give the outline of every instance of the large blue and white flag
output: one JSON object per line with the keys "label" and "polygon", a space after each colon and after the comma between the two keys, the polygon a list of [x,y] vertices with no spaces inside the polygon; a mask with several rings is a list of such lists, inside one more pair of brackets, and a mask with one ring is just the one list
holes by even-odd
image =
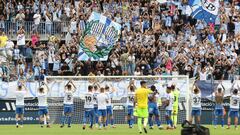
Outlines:
{"label": "large blue and white flag", "polygon": [[188,2],[189,6],[193,9],[192,10],[191,16],[196,19],[200,20],[204,20],[207,23],[215,23],[216,18],[218,14],[219,8],[220,7],[219,0],[189,0]]}
{"label": "large blue and white flag", "polygon": [[105,61],[108,59],[108,55],[111,50],[112,50],[113,46],[116,42],[118,40],[121,28],[121,25],[115,22],[103,15],[95,12],[93,12],[90,17],[86,25],[81,39],[80,40],[80,47],[78,56],[78,60],[82,61],[86,61],[90,59],[92,61]]}

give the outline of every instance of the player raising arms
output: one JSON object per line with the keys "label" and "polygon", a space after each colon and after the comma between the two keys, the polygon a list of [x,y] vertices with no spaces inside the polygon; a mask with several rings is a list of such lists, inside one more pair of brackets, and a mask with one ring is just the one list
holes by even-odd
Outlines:
{"label": "player raising arms", "polygon": [[238,94],[239,88],[237,89],[238,88],[233,88],[233,91],[230,93],[232,93],[230,99],[230,109],[228,115],[228,125],[227,129],[230,129],[231,121],[231,117],[234,117],[234,120],[235,128],[237,131],[238,127],[237,128],[238,124],[239,110],[240,99],[240,96]]}
{"label": "player raising arms", "polygon": [[64,97],[64,106],[63,115],[61,121],[61,126],[59,127],[63,128],[65,124],[66,118],[67,118],[68,122],[68,126],[70,129],[71,125],[71,119],[73,112],[74,107],[73,104],[73,99],[74,101],[73,94],[75,93],[76,89],[76,87],[72,81],[71,79],[65,86]]}
{"label": "player raising arms", "polygon": [[15,94],[16,94],[16,126],[18,129],[19,125],[20,123],[20,127],[23,127],[24,110],[24,98],[27,92],[27,89],[23,83],[19,83],[18,86],[18,87]]}
{"label": "player raising arms", "polygon": [[174,96],[173,111],[172,117],[173,123],[173,127],[176,128],[177,128],[178,111],[179,99],[180,92],[178,88],[176,88],[176,84],[172,84],[171,87],[173,96]]}
{"label": "player raising arms", "polygon": [[127,102],[127,119],[129,127],[129,128],[133,128],[134,120],[133,112],[134,110],[134,101],[135,91],[136,87],[133,81],[130,81],[130,83],[128,87],[129,93],[128,91]]}
{"label": "player raising arms", "polygon": [[105,91],[107,92],[105,92],[108,98],[107,107],[107,117],[106,126],[108,126],[108,121],[109,123],[108,116],[110,119],[111,127],[114,128],[116,128],[114,124],[114,118],[113,113],[112,102],[113,92],[117,91],[113,88],[113,87],[112,85],[110,89],[110,87],[106,85],[105,87]]}
{"label": "player raising arms", "polygon": [[195,83],[194,84],[195,88],[193,87],[194,88],[191,94],[191,98],[190,98],[192,105],[192,110],[191,115],[190,122],[191,124],[194,118],[196,125],[199,125],[200,124],[201,110],[201,92],[199,88],[197,87]]}
{"label": "player raising arms", "polygon": [[165,109],[166,111],[165,116],[167,124],[167,129],[173,129],[172,113],[174,100],[173,94],[171,93],[172,89],[171,85],[169,83],[166,89],[166,100],[164,104],[166,104],[166,108]]}
{"label": "player raising arms", "polygon": [[39,114],[40,119],[39,117],[41,127],[43,128],[45,118],[46,118],[47,128],[50,128],[49,119],[50,119],[49,117],[48,106],[47,99],[47,95],[49,91],[49,89],[47,85],[47,83],[46,85],[43,81],[40,87],[39,87],[37,95],[38,97]]}
{"label": "player raising arms", "polygon": [[215,113],[214,111],[215,115],[214,122],[214,126],[215,130],[217,128],[218,118],[219,116],[221,119],[221,125],[223,129],[224,123],[224,109],[223,104],[224,96],[224,92],[225,90],[222,84],[221,83],[221,87],[218,87],[216,91],[215,91],[213,95],[215,100]]}
{"label": "player raising arms", "polygon": [[88,91],[85,95],[85,99],[84,106],[85,111],[83,119],[83,129],[84,131],[86,127],[86,123],[88,117],[90,120],[90,128],[93,128],[94,116],[94,102],[93,98],[94,100],[93,86],[89,85],[88,87]]}
{"label": "player raising arms", "polygon": [[[134,114],[137,118],[138,116],[138,123],[137,121],[138,125],[140,135],[142,133],[142,129],[144,129],[144,132],[147,133],[147,129],[146,128],[148,121],[148,95],[153,92],[151,90],[147,88],[147,85],[145,81],[141,81],[140,83],[141,87],[136,90],[135,95],[135,102],[134,106],[136,110],[136,112],[134,112]],[[143,119],[143,123],[144,123],[142,127],[142,121]]]}
{"label": "player raising arms", "polygon": [[97,128],[98,126],[97,127],[98,124],[98,107],[97,100],[97,96],[99,93],[98,89],[100,88],[99,84],[95,84],[94,87],[93,97],[94,105],[94,117],[96,125]]}
{"label": "player raising arms", "polygon": [[153,117],[154,115],[155,119],[157,125],[159,129],[163,129],[162,128],[160,120],[160,113],[158,108],[158,104],[159,94],[155,86],[153,84],[151,87],[151,90],[154,92],[150,94],[148,98],[149,100],[148,106],[149,116],[148,120],[149,122],[150,129],[153,129]]}
{"label": "player raising arms", "polygon": [[102,129],[102,125],[105,129],[106,124],[107,108],[108,97],[105,92],[105,89],[104,88],[100,88],[100,92],[97,96],[98,109],[99,123],[99,129]]}

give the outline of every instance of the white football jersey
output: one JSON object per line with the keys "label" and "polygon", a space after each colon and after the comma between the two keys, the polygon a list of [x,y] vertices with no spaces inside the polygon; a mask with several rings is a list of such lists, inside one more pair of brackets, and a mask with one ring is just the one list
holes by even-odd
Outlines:
{"label": "white football jersey", "polygon": [[127,98],[127,105],[129,106],[133,106],[134,104],[134,102],[135,92],[129,92]]}
{"label": "white football jersey", "polygon": [[107,97],[106,93],[101,93],[97,95],[98,111],[99,110],[105,110],[107,106],[108,96]]}
{"label": "white football jersey", "polygon": [[73,105],[73,99],[74,101],[73,94],[74,94],[73,91],[70,91],[66,90],[65,93],[64,100],[64,104],[69,105]]}
{"label": "white football jersey", "polygon": [[232,95],[230,99],[230,108],[233,109],[239,110],[240,98],[240,96],[238,95]]}
{"label": "white football jersey", "polygon": [[89,108],[87,109],[91,108],[94,108],[94,93],[90,92],[89,92],[85,94],[85,97],[84,108]]}
{"label": "white football jersey", "polygon": [[169,104],[170,105],[166,106],[166,110],[173,110],[174,98],[173,94],[171,93],[167,93],[166,96],[166,100],[169,100]]}
{"label": "white football jersey", "polygon": [[24,98],[26,94],[26,91],[24,90],[20,90],[22,91],[17,90],[15,94],[16,94],[16,106],[24,106]]}
{"label": "white football jersey", "polygon": [[108,99],[107,107],[108,106],[112,106],[112,98],[113,94],[110,92],[106,92],[105,94],[107,95]]}
{"label": "white football jersey", "polygon": [[47,107],[48,106],[47,101],[47,93],[38,93],[38,106],[41,107]]}
{"label": "white football jersey", "polygon": [[194,94],[194,93],[191,94],[191,98],[192,108],[202,109],[201,108],[201,93],[199,92],[198,94]]}
{"label": "white football jersey", "polygon": [[97,95],[100,93],[98,92],[94,92],[93,97],[93,99],[94,105],[98,106],[97,105]]}

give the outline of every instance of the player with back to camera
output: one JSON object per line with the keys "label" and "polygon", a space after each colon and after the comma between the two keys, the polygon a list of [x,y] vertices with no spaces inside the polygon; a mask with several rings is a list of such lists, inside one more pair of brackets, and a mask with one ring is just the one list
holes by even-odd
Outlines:
{"label": "player with back to camera", "polygon": [[99,93],[99,89],[100,87],[98,83],[93,86],[94,88],[93,94],[94,108],[94,120],[96,124],[96,127],[98,127],[98,107],[97,100],[97,96]]}
{"label": "player with back to camera", "polygon": [[236,131],[238,128],[238,123],[239,113],[240,97],[238,94],[239,94],[239,88],[240,87],[236,88],[233,87],[231,92],[230,101],[230,109],[228,113],[228,125],[227,129],[230,129],[231,121],[231,117],[235,118],[234,119],[234,123]]}
{"label": "player with back to camera", "polygon": [[[140,83],[141,87],[136,90],[135,93],[135,99],[134,106],[136,111],[134,112],[134,116],[138,117],[137,118],[137,121],[138,125],[139,133],[142,134],[142,128],[146,134],[147,132],[147,128],[146,128],[147,126],[149,113],[148,112],[148,98],[149,94],[153,93],[152,92],[151,90],[147,88],[147,83],[145,81],[141,81]],[[143,120],[143,124],[142,126],[142,122]]]}
{"label": "player with back to camera", "polygon": [[105,92],[105,90],[102,86],[100,89],[100,92],[97,96],[98,109],[98,113],[99,121],[98,119],[99,125],[99,129],[101,130],[103,126],[105,128],[106,127],[106,123],[107,109],[107,103],[109,99]]}
{"label": "player with back to camera", "polygon": [[39,119],[41,127],[43,128],[45,118],[46,118],[47,128],[50,128],[50,125],[49,120],[50,120],[48,108],[47,97],[49,90],[49,89],[46,83],[42,82],[41,85],[38,90],[37,95],[38,99],[39,113],[39,117],[40,117]]}
{"label": "player with back to camera", "polygon": [[224,95],[225,89],[221,83],[221,86],[217,87],[217,88],[213,94],[213,95],[215,102],[215,107],[214,116],[215,114],[214,123],[214,127],[216,130],[218,122],[218,118],[221,118],[221,125],[223,129],[224,125],[224,112],[225,112],[223,104],[224,99]]}
{"label": "player with back to camera", "polygon": [[191,115],[190,122],[191,124],[193,120],[193,118],[195,122],[198,127],[200,125],[201,111],[202,110],[201,107],[201,92],[197,85],[194,83],[195,88],[194,86],[193,89],[193,90],[190,96],[192,98],[190,98],[192,106],[192,110]]}
{"label": "player with back to camera", "polygon": [[174,101],[174,97],[172,93],[172,88],[171,84],[168,84],[168,85],[166,89],[166,94],[165,96],[166,100],[164,104],[166,105],[165,112],[166,110],[165,115],[166,120],[167,124],[167,128],[165,129],[173,129],[173,127],[172,114]]}
{"label": "player with back to camera", "polygon": [[74,94],[76,90],[76,86],[74,84],[72,80],[70,80],[65,86],[64,95],[65,93],[64,98],[64,106],[63,115],[61,121],[61,126],[59,127],[63,128],[65,124],[66,118],[68,122],[68,126],[70,129],[71,125],[71,120],[74,108],[73,99],[74,101],[73,94]]}
{"label": "player with back to camera", "polygon": [[110,123],[112,128],[116,128],[116,126],[114,124],[113,108],[112,104],[113,92],[117,91],[116,90],[116,89],[112,87],[114,86],[109,87],[107,84],[105,87],[105,94],[106,94],[108,98],[107,107],[107,116],[106,125],[107,127],[109,122],[108,118],[110,118]]}
{"label": "player with back to camera", "polygon": [[15,93],[16,95],[16,113],[15,111],[16,115],[16,127],[18,128],[20,124],[21,129],[23,127],[24,111],[24,100],[25,96],[27,93],[27,89],[23,83],[19,83],[17,89]]}
{"label": "player with back to camera", "polygon": [[148,106],[149,116],[148,120],[150,128],[151,129],[153,129],[154,122],[153,121],[153,115],[155,119],[155,121],[159,129],[160,129],[164,128],[161,126],[160,117],[160,113],[158,107],[159,94],[156,88],[157,87],[153,85],[149,88],[154,92],[150,94],[149,93],[148,100],[149,98]]}
{"label": "player with back to camera", "polygon": [[172,116],[173,126],[176,130],[177,126],[178,114],[178,112],[179,98],[180,92],[178,88],[176,88],[176,84],[173,83],[171,86],[173,96],[174,96],[173,111]]}
{"label": "player with back to camera", "polygon": [[129,127],[129,128],[133,128],[134,120],[133,111],[134,113],[134,101],[135,91],[136,87],[133,80],[131,80],[128,87],[127,102],[127,120]]}
{"label": "player with back to camera", "polygon": [[83,125],[83,130],[85,130],[86,126],[87,118],[91,119],[90,120],[90,126],[91,130],[93,128],[94,118],[94,99],[93,86],[91,85],[88,86],[88,91],[85,95],[84,109],[85,111],[84,110]]}

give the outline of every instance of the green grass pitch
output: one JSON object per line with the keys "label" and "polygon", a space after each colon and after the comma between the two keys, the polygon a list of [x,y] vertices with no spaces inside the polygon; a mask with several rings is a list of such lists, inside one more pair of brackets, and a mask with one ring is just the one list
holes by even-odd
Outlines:
{"label": "green grass pitch", "polygon": [[[80,125],[74,125],[70,128],[65,127],[63,128],[59,128],[59,125],[54,125],[53,124],[51,128],[42,128],[41,129],[39,125],[26,125],[25,124],[23,128],[16,128],[15,125],[0,125],[0,134],[3,135],[139,135],[137,127],[137,125],[135,125],[133,129],[129,129],[127,125],[117,125],[117,128],[114,129],[110,128],[105,129],[107,130],[90,129],[82,130],[82,126]],[[229,130],[220,128],[214,129],[213,126],[206,126],[210,128],[211,135],[240,135],[240,129],[236,131],[233,127]],[[152,130],[148,129],[148,134],[151,135],[180,135],[181,128],[179,128],[175,130],[160,130],[155,127],[156,128]],[[144,135],[145,133],[141,134]]]}

